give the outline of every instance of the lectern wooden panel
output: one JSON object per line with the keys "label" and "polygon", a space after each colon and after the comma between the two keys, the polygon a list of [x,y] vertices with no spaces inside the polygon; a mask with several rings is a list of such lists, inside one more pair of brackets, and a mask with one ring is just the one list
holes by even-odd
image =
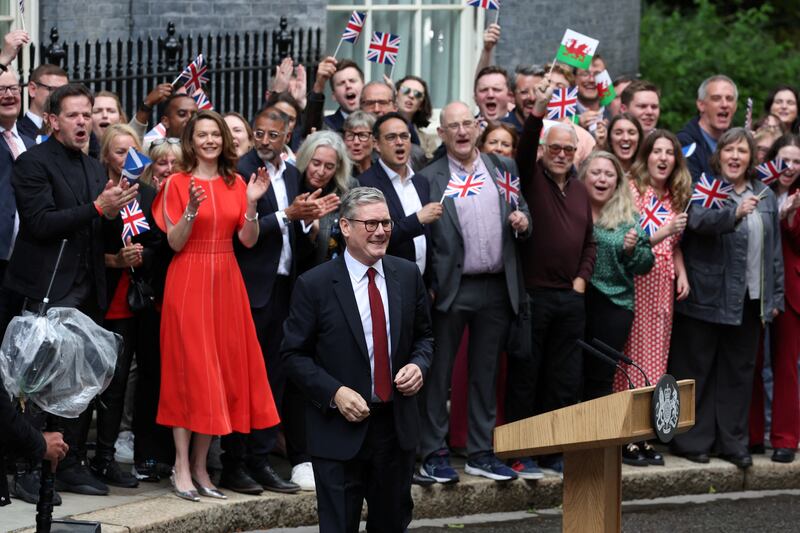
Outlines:
{"label": "lectern wooden panel", "polygon": [[[502,458],[559,453],[564,453],[563,517],[563,532],[619,532],[621,523],[621,444],[654,438],[651,416],[651,404],[654,388],[651,386],[617,393],[495,428],[495,453]],[[679,391],[680,412],[676,434],[691,429],[695,422],[694,380],[677,381]]]}

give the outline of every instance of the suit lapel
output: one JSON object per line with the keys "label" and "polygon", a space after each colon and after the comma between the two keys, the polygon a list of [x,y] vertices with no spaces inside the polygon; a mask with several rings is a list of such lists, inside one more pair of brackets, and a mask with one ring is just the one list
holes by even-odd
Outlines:
{"label": "suit lapel", "polygon": [[361,322],[358,308],[349,274],[344,259],[343,255],[335,259],[339,264],[333,279],[334,291],[342,308],[343,315],[364,357],[368,360],[369,356],[366,344],[365,336]]}
{"label": "suit lapel", "polygon": [[[71,192],[72,192],[77,204],[80,205],[86,202],[84,195],[83,187],[89,186],[83,179],[71,179],[64,171],[64,164],[60,164],[55,166],[57,167],[59,173]],[[51,151],[56,161],[63,160],[66,155],[59,152],[54,144],[50,144]],[[58,143],[58,141],[52,138],[47,141],[53,143]]]}
{"label": "suit lapel", "polygon": [[391,180],[379,162],[375,162],[375,171],[378,177],[379,181],[384,181],[387,185],[384,190],[385,196],[389,205],[390,213],[392,212],[397,213],[397,218],[401,219],[405,216],[405,212]]}
{"label": "suit lapel", "polygon": [[387,264],[385,259],[383,264],[386,281],[388,300],[391,341],[390,354],[392,362],[393,375],[399,369],[396,363],[397,347],[399,342],[402,323],[402,290],[395,270]]}

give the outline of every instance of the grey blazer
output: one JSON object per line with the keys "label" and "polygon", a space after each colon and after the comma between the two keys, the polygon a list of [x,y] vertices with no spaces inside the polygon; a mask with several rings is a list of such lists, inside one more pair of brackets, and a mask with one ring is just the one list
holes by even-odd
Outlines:
{"label": "grey blazer", "polygon": [[[449,311],[460,286],[464,255],[464,243],[457,211],[453,199],[447,198],[443,201],[444,213],[441,219],[431,224],[431,236],[432,250],[430,267],[432,275],[431,288],[435,294],[434,309],[443,312]],[[508,203],[498,192],[503,231],[503,244],[502,248],[505,277],[510,301],[514,312],[518,313],[522,292],[524,288],[520,258],[517,250],[516,241],[527,239],[531,232],[531,217],[525,199],[520,195],[518,209],[526,215],[529,223],[527,231],[515,237],[514,232],[507,220],[512,210]],[[417,173],[430,181],[430,201],[436,201],[441,198],[450,178],[449,159],[443,156]],[[484,163],[492,178],[496,178],[497,168],[487,155],[481,154]],[[515,161],[500,157],[501,161],[512,175],[519,176]]]}

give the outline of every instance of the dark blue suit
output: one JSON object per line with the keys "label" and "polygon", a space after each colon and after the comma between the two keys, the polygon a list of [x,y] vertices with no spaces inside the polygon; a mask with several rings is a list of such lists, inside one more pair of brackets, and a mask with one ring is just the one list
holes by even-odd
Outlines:
{"label": "dark blue suit", "polygon": [[35,141],[36,137],[40,134],[40,129],[26,114],[21,118],[17,122],[17,127],[19,134]]}
{"label": "dark blue suit", "polygon": [[695,117],[689,121],[677,135],[677,136],[683,148],[696,142],[696,147],[693,154],[688,158],[686,158],[687,165],[694,182],[699,180],[701,174],[705,173],[710,178],[714,175],[711,169],[710,160],[713,152],[708,145],[704,137],[699,124],[699,118]]}
{"label": "dark blue suit", "polygon": [[[16,214],[16,203],[13,189],[11,183],[11,176],[14,163],[13,155],[4,138],[0,143],[0,260],[5,260],[8,256],[11,247],[13,236],[14,222]],[[28,150],[35,145],[34,140],[22,133],[18,128],[18,132]]]}
{"label": "dark blue suit", "polygon": [[339,107],[336,112],[324,118],[324,128],[330,130],[342,133],[344,129],[345,116],[343,112],[341,107]]}

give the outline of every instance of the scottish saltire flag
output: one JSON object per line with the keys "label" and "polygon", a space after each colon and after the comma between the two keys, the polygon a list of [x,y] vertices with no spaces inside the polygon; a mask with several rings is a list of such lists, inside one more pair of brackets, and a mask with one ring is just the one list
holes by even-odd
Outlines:
{"label": "scottish saltire flag", "polygon": [[377,32],[373,32],[372,38],[367,51],[367,60],[378,63],[395,65],[397,60],[397,56],[399,52],[400,37],[389,33]]}
{"label": "scottish saltire flag", "polygon": [[485,9],[490,10],[496,10],[500,9],[500,0],[468,0],[467,5],[471,6]]}
{"label": "scottish saltire flag", "polygon": [[157,125],[145,134],[143,139],[145,143],[151,143],[153,140],[166,137],[166,128],[163,123],[158,123]]}
{"label": "scottish saltire flag", "polygon": [[191,96],[195,101],[199,110],[209,110],[213,111],[214,108],[205,92],[201,88],[195,92]]}
{"label": "scottish saltire flag", "polygon": [[649,202],[644,208],[639,221],[641,227],[648,236],[652,237],[660,227],[662,227],[670,213],[660,200],[653,195]]}
{"label": "scottish saltire flag", "polygon": [[756,168],[760,179],[764,185],[770,185],[779,179],[777,178],[790,166],[779,157],[775,159],[775,160],[763,163]]}
{"label": "scottish saltire flag", "polygon": [[500,193],[510,205],[514,208],[518,205],[520,190],[520,178],[512,175],[506,171],[501,172],[498,168],[498,179],[496,180],[496,184]]}
{"label": "scottish saltire flag", "polygon": [[556,60],[574,67],[585,70],[589,68],[600,41],[569,29],[567,29],[562,39],[556,58]]}
{"label": "scottish saltire flag", "polygon": [[121,173],[122,177],[126,178],[130,182],[135,182],[141,177],[147,166],[151,164],[152,162],[147,156],[137,151],[132,147],[130,147]]}
{"label": "scottish saltire flag", "polygon": [[209,81],[207,77],[206,78],[207,68],[203,55],[199,54],[182,72],[177,81],[181,81],[189,94],[192,94],[201,89],[202,84]]}
{"label": "scottish saltire flag", "polygon": [[696,143],[692,143],[690,144],[682,147],[682,151],[684,158],[688,158],[692,156],[696,149],[697,145]]}
{"label": "scottish saltire flag", "polygon": [[601,106],[607,106],[617,97],[613,83],[613,82],[607,70],[604,70],[596,75],[595,78],[596,85]]}
{"label": "scottish saltire flag", "polygon": [[578,96],[578,87],[568,87],[566,88],[559,88],[554,91],[550,101],[547,105],[547,109],[548,113],[547,118],[553,120],[559,120],[565,117],[572,117],[576,115]]}
{"label": "scottish saltire flag", "polygon": [[121,210],[120,215],[123,223],[122,240],[126,241],[128,237],[133,237],[149,230],[150,228],[145,216],[137,200],[135,198]]}
{"label": "scottish saltire flag", "polygon": [[349,19],[345,29],[342,35],[341,40],[356,44],[359,38],[364,26],[366,16],[366,12],[353,11]]}
{"label": "scottish saltire flag", "polygon": [[470,174],[461,177],[453,172],[442,197],[457,198],[465,198],[469,196],[477,195],[480,191],[485,183],[485,178],[482,174],[474,175]]}
{"label": "scottish saltire flag", "polygon": [[723,207],[724,203],[729,197],[733,189],[732,185],[721,180],[713,178],[709,178],[703,173],[700,177],[699,181],[695,184],[690,202],[690,204],[696,204],[706,208],[718,209]]}

